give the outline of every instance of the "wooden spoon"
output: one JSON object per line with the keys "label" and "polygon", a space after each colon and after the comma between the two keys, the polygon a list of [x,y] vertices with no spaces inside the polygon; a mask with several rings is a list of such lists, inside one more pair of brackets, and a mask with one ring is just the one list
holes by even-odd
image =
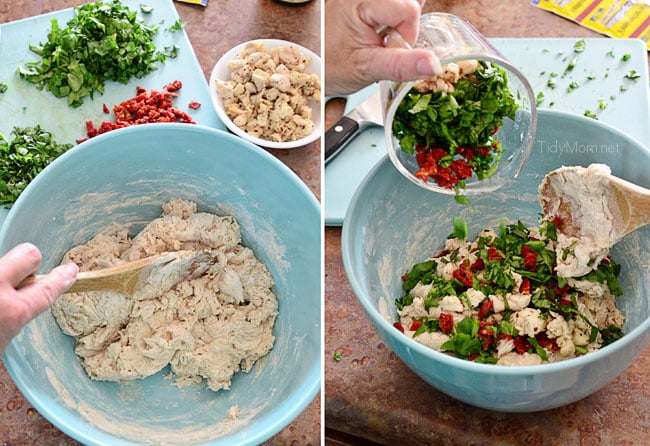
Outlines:
{"label": "wooden spoon", "polygon": [[[114,291],[129,297],[135,297],[141,300],[154,297],[167,290],[183,280],[197,278],[203,274],[218,261],[218,253],[212,250],[192,251],[182,251],[168,252],[104,269],[78,273],[76,281],[66,293],[94,291]],[[18,286],[21,287],[39,281],[43,276],[30,276]]]}
{"label": "wooden spoon", "polygon": [[635,184],[611,175],[609,167],[601,164],[593,164],[588,167],[564,167],[548,173],[539,188],[540,202],[544,216],[550,219],[559,216],[558,231],[570,237],[607,237],[611,247],[625,235],[645,225],[650,223],[650,191]]}

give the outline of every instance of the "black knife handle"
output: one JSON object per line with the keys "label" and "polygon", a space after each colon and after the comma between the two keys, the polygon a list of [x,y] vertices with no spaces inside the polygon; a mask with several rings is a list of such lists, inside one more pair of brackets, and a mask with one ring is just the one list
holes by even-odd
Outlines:
{"label": "black knife handle", "polygon": [[359,130],[360,126],[355,120],[344,116],[326,131],[325,136],[325,157],[324,159],[326,164],[338,154]]}

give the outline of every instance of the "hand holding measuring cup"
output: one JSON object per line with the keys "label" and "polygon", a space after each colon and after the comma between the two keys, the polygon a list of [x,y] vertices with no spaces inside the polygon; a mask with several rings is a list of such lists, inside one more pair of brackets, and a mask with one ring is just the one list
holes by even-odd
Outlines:
{"label": "hand holding measuring cup", "polygon": [[390,159],[401,174],[419,186],[432,191],[454,195],[461,204],[469,202],[464,195],[493,191],[515,178],[521,170],[531,151],[536,127],[536,105],[533,91],[525,77],[466,20],[449,14],[431,13],[420,16],[420,29],[414,48],[431,52],[441,61],[443,73],[423,81],[381,81],[380,86],[387,148]]}

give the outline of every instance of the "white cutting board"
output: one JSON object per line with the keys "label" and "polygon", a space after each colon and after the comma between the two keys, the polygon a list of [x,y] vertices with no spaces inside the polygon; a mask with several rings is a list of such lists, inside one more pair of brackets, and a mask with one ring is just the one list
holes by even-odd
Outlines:
{"label": "white cutting board", "polygon": [[[581,53],[574,53],[574,45],[579,39],[573,38],[551,39],[520,39],[490,39],[492,44],[526,76],[536,95],[543,92],[544,100],[538,107],[570,112],[583,115],[586,109],[596,113],[599,120],[617,128],[650,147],[650,102],[648,68],[646,48],[642,40],[597,38],[585,39],[585,50]],[[354,193],[370,170],[386,155],[384,128],[374,127],[366,130],[355,138],[338,156],[328,163],[325,169],[324,209],[325,224],[331,226],[342,226],[347,207]],[[346,106],[345,114],[378,89],[376,83],[349,97]],[[626,79],[624,75],[634,70],[641,76],[635,81]],[[557,73],[555,89],[547,87],[552,73]],[[562,77],[567,67],[575,57],[575,68]],[[567,88],[572,81],[580,85],[567,94]],[[602,111],[599,106],[601,98],[607,105]],[[630,57],[626,62],[620,59],[627,53]]]}

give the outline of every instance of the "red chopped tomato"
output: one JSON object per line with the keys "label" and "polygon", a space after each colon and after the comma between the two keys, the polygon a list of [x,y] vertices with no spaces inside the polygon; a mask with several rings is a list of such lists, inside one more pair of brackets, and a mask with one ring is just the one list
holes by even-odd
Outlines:
{"label": "red chopped tomato", "polygon": [[477,147],[476,150],[477,153],[482,156],[486,156],[490,153],[490,149],[492,149],[488,146],[480,146],[482,147]]}
{"label": "red chopped tomato", "polygon": [[182,84],[181,81],[177,80],[175,80],[165,86],[164,88],[169,92],[175,92],[181,89],[182,88]]}
{"label": "red chopped tomato", "polygon": [[454,322],[452,314],[442,313],[439,318],[439,325],[441,332],[445,333],[446,334],[450,334],[453,330]]}
{"label": "red chopped tomato", "polygon": [[403,333],[404,333],[404,329],[400,322],[394,322],[393,325],[396,329]]}
{"label": "red chopped tomato", "polygon": [[484,261],[480,258],[477,258],[475,262],[470,266],[470,270],[475,272],[476,271],[480,271],[484,269],[485,267]]}
{"label": "red chopped tomato", "polygon": [[538,256],[538,252],[533,252],[531,248],[527,245],[523,245],[521,250],[521,254],[523,258],[524,262],[524,267],[531,271],[536,271],[536,261]]}
{"label": "red chopped tomato", "polygon": [[557,344],[556,340],[554,339],[549,338],[546,332],[543,332],[536,335],[536,338],[539,345],[548,350],[558,351],[561,349],[560,348]]}
{"label": "red chopped tomato", "polygon": [[523,278],[521,284],[519,288],[519,292],[523,294],[530,294],[531,292],[531,286],[530,279],[528,278]]}
{"label": "red chopped tomato", "polygon": [[433,258],[439,258],[447,255],[451,252],[448,250],[442,250]]}
{"label": "red chopped tomato", "polygon": [[[87,137],[91,138],[99,134],[105,133],[112,130],[138,124],[164,122],[177,122],[195,124],[192,118],[186,113],[173,106],[172,99],[178,96],[171,91],[176,91],[182,87],[181,81],[174,81],[166,86],[168,92],[161,92],[153,90],[148,94],[146,89],[138,86],[136,89],[136,96],[121,103],[113,107],[113,112],[115,116],[115,122],[103,121],[99,127],[95,127],[91,121],[86,122]],[[108,109],[104,104],[104,110]]]}
{"label": "red chopped tomato", "polygon": [[471,287],[473,283],[472,278],[473,275],[470,268],[469,262],[466,258],[466,260],[462,262],[456,270],[452,274],[454,278],[458,280],[467,287]]}
{"label": "red chopped tomato", "polygon": [[493,247],[489,247],[491,248],[488,248],[488,261],[499,260],[499,261],[502,260],[502,256],[501,255],[497,250],[497,249]]}
{"label": "red chopped tomato", "polygon": [[188,105],[189,108],[193,110],[197,110],[201,107],[201,103],[196,101],[190,101]]}
{"label": "red chopped tomato", "polygon": [[492,324],[481,320],[479,330],[476,337],[482,341],[482,346],[483,350],[487,350],[493,343],[494,339],[494,332]]}
{"label": "red chopped tomato", "polygon": [[557,283],[554,283],[553,286],[553,290],[555,294],[555,296],[560,296],[566,294],[569,290],[569,286],[565,284],[563,287],[559,287]]}
{"label": "red chopped tomato", "polygon": [[494,305],[492,300],[486,299],[481,304],[478,314],[478,319],[483,319],[487,317],[493,310]]}
{"label": "red chopped tomato", "polygon": [[471,177],[473,173],[471,167],[467,163],[467,162],[461,159],[457,159],[451,162],[451,169],[454,173],[459,179],[467,179]]}
{"label": "red chopped tomato", "polygon": [[517,352],[521,355],[527,352],[532,349],[532,345],[531,344],[527,339],[526,337],[522,336],[518,336],[514,338],[514,345]]}
{"label": "red chopped tomato", "polygon": [[419,320],[414,319],[410,327],[410,331],[416,331],[422,326],[422,322],[418,321]]}

